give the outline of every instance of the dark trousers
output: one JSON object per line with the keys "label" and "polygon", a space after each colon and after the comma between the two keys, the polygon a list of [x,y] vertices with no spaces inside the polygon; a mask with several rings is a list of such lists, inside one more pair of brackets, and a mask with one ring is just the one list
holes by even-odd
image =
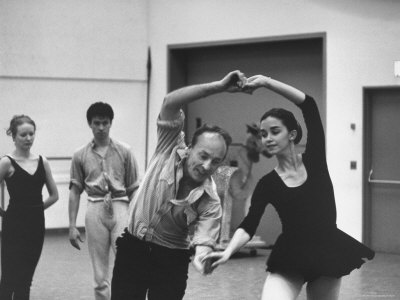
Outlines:
{"label": "dark trousers", "polygon": [[146,293],[149,300],[182,300],[185,292],[188,275],[188,267],[190,260],[190,250],[171,249],[141,240],[133,236],[125,230],[122,236],[116,240],[117,250],[113,273],[111,295],[111,300],[146,300]]}
{"label": "dark trousers", "polygon": [[41,254],[44,240],[44,216],[43,207],[21,208],[8,209],[5,216],[3,217],[2,226],[1,263],[0,300],[28,300],[30,295],[30,289],[34,273]]}

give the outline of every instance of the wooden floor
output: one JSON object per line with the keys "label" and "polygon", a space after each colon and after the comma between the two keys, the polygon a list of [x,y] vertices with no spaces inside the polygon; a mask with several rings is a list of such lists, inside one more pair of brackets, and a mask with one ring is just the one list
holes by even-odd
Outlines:
{"label": "wooden floor", "polygon": [[[35,274],[31,292],[31,300],[65,300],[94,299],[92,288],[92,273],[86,243],[81,251],[76,250],[70,246],[67,235],[58,233],[59,234],[47,234],[42,256]],[[191,266],[185,300],[227,299],[234,300],[249,300],[260,299],[261,291],[265,278],[265,262],[269,254],[269,250],[259,250],[254,258],[247,252],[243,252],[218,269],[210,276],[199,275]],[[367,299],[371,300],[400,299],[400,255],[378,253],[373,261],[367,263],[359,270],[354,271],[343,279],[340,300],[356,300]],[[306,300],[303,290],[298,300]]]}

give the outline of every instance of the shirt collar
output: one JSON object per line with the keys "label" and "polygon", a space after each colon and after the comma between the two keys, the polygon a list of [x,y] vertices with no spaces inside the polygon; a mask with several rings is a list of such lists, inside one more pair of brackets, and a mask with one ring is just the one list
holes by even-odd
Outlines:
{"label": "shirt collar", "polygon": [[208,177],[203,184],[204,189],[207,194],[212,198],[215,199],[219,199],[219,197],[217,193],[217,188],[215,183],[212,177]]}
{"label": "shirt collar", "polygon": [[208,198],[214,200],[212,201],[216,201],[220,202],[220,199],[217,193],[217,191],[215,183],[211,177],[205,180],[201,185],[192,190],[186,198],[178,200],[179,199],[171,199],[170,202],[176,205],[181,206],[191,205],[201,199],[204,194],[208,195]]}
{"label": "shirt collar", "polygon": [[[96,148],[96,144],[94,140],[94,137],[89,144],[92,149],[95,149]],[[115,147],[115,145],[112,139],[110,138],[109,146],[113,147],[114,149]]]}
{"label": "shirt collar", "polygon": [[189,148],[187,147],[185,148],[178,148],[177,151],[176,151],[179,157],[180,162],[181,161],[187,158],[188,156]]}

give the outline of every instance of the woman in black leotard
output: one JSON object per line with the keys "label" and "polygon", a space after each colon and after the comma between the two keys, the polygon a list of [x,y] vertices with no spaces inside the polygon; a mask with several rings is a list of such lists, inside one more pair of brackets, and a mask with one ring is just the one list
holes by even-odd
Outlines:
{"label": "woman in black leotard", "polygon": [[[53,204],[58,200],[58,192],[47,160],[43,157],[30,152],[35,137],[36,125],[32,119],[24,115],[17,115],[11,121],[7,134],[12,136],[16,149],[9,155],[4,156],[0,161],[0,183],[5,179],[10,198],[9,204],[6,212],[0,207],[0,215],[2,219],[1,264],[0,300],[29,300],[30,288],[34,272],[41,254],[44,238],[45,223],[44,218],[44,210]],[[50,195],[44,202],[42,199],[42,189],[45,184]]]}
{"label": "woman in black leotard", "polygon": [[290,111],[282,109],[273,109],[265,113],[261,119],[260,128],[262,142],[270,154],[277,158],[278,164],[272,171],[260,179],[254,191],[249,212],[236,231],[230,243],[224,251],[211,254],[205,258],[213,262],[211,269],[226,262],[230,257],[251,239],[258,226],[267,204],[271,203],[275,207],[282,223],[282,233],[278,238],[272,250],[267,263],[268,274],[263,288],[262,299],[296,299],[306,281],[308,299],[327,300],[338,299],[341,279],[343,275],[349,274],[353,269],[358,268],[364,263],[364,259],[373,259],[374,252],[336,227],[336,209],[333,188],[326,163],[324,131],[316,103],[311,97],[291,86],[261,75],[248,78],[244,90],[251,93],[258,88],[264,87],[281,95],[299,107],[303,114],[307,129],[307,140],[305,153],[297,154],[294,146],[301,140],[301,128]]}

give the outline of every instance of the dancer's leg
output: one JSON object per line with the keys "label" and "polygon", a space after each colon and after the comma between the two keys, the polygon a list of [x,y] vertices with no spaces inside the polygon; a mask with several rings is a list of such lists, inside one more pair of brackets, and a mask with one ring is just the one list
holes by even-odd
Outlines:
{"label": "dancer's leg", "polygon": [[262,300],[292,300],[296,299],[300,292],[304,281],[303,277],[297,274],[269,273],[268,274],[264,284],[262,295]]}

